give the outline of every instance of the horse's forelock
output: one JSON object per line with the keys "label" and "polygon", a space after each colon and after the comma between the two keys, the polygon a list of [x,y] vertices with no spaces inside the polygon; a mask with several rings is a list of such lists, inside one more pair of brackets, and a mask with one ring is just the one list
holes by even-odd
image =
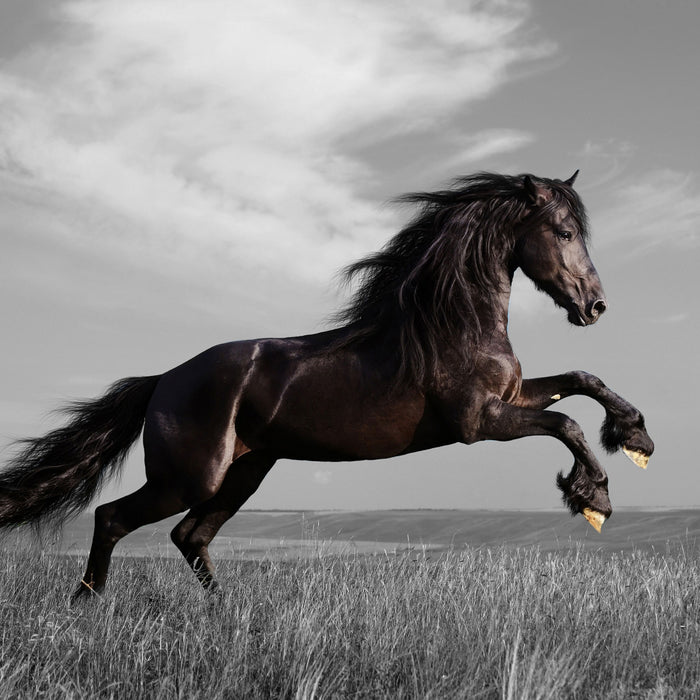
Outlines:
{"label": "horse's forelock", "polygon": [[566,206],[577,225],[578,231],[586,243],[590,240],[588,220],[585,208],[578,194],[569,186],[565,183],[558,180],[541,180],[542,184],[549,188],[552,194],[551,200],[536,213],[536,218],[545,220],[553,217],[554,213],[563,206]]}

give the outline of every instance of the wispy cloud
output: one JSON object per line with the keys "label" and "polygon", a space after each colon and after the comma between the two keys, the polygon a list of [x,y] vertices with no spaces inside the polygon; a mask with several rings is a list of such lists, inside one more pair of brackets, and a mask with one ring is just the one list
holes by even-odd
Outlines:
{"label": "wispy cloud", "polygon": [[455,165],[472,164],[476,161],[486,160],[494,156],[514,151],[532,143],[535,139],[534,135],[521,130],[511,129],[487,129],[470,136],[465,141],[463,149],[452,161]]}
{"label": "wispy cloud", "polygon": [[587,173],[587,186],[591,187],[605,184],[620,176],[624,171],[637,149],[633,143],[623,140],[610,138],[603,141],[588,140],[580,150],[573,155],[579,160],[579,167]]}
{"label": "wispy cloud", "polygon": [[[529,42],[523,30],[528,10],[524,2],[477,3],[436,2],[401,5],[351,0],[340,5],[311,0],[288,3],[151,0],[146,3],[79,0],[62,5],[65,39],[31,47],[4,63],[0,81],[0,163],[5,181],[58,194],[70,208],[101,211],[105,222],[125,216],[134,232],[126,244],[139,245],[139,238],[175,238],[189,257],[202,248],[255,264],[294,267],[309,279],[327,279],[329,271],[382,242],[393,226],[392,216],[358,193],[377,167],[344,149],[343,143],[371,143],[400,133],[426,133],[470,103],[491,94],[509,80],[509,68],[552,51],[550,46]],[[485,131],[467,141],[462,158],[482,158],[519,147],[530,138],[519,131]],[[110,225],[104,224],[101,235],[110,236]]]}
{"label": "wispy cloud", "polygon": [[613,243],[623,241],[631,244],[630,251],[637,252],[659,245],[678,247],[697,247],[700,242],[700,190],[696,178],[686,173],[665,169],[650,172],[634,182],[623,183],[614,191],[614,200],[608,208],[600,213],[598,227],[606,232],[599,240]]}

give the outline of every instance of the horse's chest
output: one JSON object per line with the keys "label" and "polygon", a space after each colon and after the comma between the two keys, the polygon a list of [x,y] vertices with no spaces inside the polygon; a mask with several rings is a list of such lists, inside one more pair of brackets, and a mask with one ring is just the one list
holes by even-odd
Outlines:
{"label": "horse's chest", "polygon": [[503,353],[485,357],[479,363],[476,375],[480,377],[478,389],[486,395],[496,396],[508,403],[514,400],[520,393],[522,382],[522,372],[520,364],[516,356],[511,353]]}
{"label": "horse's chest", "polygon": [[507,380],[503,385],[503,390],[501,394],[501,399],[508,403],[514,400],[520,394],[522,383],[522,371],[520,363],[513,354],[509,359],[507,366],[506,376]]}

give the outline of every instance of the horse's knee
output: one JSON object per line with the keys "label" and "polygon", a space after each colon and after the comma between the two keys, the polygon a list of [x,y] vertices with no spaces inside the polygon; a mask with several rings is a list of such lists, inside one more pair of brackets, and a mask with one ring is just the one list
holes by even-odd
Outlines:
{"label": "horse's knee", "polygon": [[577,446],[585,445],[585,437],[582,429],[576,421],[565,414],[561,414],[561,418],[558,427],[558,431],[561,437],[567,441]]}
{"label": "horse's knee", "polygon": [[568,371],[564,376],[570,379],[568,383],[578,388],[599,392],[607,387],[600,378],[588,372],[581,370]]}

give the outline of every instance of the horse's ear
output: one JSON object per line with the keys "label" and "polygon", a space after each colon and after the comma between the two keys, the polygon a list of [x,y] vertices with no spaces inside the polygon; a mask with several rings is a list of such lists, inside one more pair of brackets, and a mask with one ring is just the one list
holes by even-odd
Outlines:
{"label": "horse's ear", "polygon": [[529,201],[533,206],[540,207],[547,203],[548,200],[545,188],[535,183],[531,176],[525,174],[523,181],[523,186]]}
{"label": "horse's ear", "polygon": [[571,177],[564,181],[564,185],[565,184],[569,186],[572,187],[579,173],[579,172],[578,168],[573,174]]}

